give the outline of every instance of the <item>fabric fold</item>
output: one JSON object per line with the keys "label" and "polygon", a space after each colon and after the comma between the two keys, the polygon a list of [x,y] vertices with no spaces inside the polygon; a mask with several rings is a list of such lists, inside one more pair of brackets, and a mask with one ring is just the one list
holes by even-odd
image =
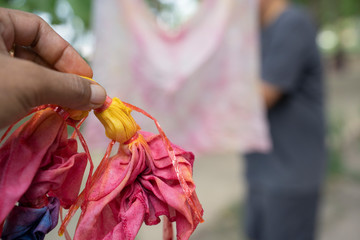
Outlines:
{"label": "fabric fold", "polygon": [[58,220],[60,204],[59,200],[56,198],[49,198],[49,204],[41,208],[34,208],[19,206],[15,206],[9,215],[5,223],[4,229],[2,234],[1,239],[6,240],[24,239],[35,240],[40,240],[44,239],[46,234],[56,227]]}
{"label": "fabric fold", "polygon": [[[88,197],[82,206],[83,211],[76,230],[75,239],[110,239],[131,240],[135,238],[143,222],[148,225],[154,225],[160,222],[160,216],[164,215],[176,223],[177,233],[177,239],[182,240],[188,239],[197,226],[199,222],[187,202],[186,196],[180,184],[161,137],[147,132],[139,132],[139,138],[143,137],[146,144],[142,144],[141,140],[129,145],[131,151],[120,148],[117,154],[108,159],[99,178],[92,182]],[[192,193],[197,208],[202,209],[195,192],[195,186],[192,179],[192,169],[194,158],[193,154],[173,145],[180,169]]]}
{"label": "fabric fold", "polygon": [[87,154],[78,152],[76,139],[68,138],[67,125],[67,119],[53,108],[49,107],[34,114],[29,120],[25,122],[13,133],[9,137],[0,149],[0,222],[5,221],[5,228],[2,237],[8,239],[15,239],[20,236],[26,239],[43,239],[45,234],[53,228],[57,223],[59,211],[59,207],[68,208],[74,203],[79,193],[83,176],[87,163]]}

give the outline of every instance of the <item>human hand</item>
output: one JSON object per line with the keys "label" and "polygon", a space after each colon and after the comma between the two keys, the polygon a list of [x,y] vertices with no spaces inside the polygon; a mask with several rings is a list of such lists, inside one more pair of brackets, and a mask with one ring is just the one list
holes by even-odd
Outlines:
{"label": "human hand", "polygon": [[[0,124],[0,128],[5,127],[28,113],[31,108],[44,104],[55,104],[72,109],[85,110],[100,107],[106,99],[106,91],[99,85],[86,79],[79,77],[79,75],[91,78],[93,73],[90,67],[73,48],[72,46],[63,39],[43,20],[39,17],[33,14],[15,10],[0,8]],[[9,52],[13,50],[13,57]]]}

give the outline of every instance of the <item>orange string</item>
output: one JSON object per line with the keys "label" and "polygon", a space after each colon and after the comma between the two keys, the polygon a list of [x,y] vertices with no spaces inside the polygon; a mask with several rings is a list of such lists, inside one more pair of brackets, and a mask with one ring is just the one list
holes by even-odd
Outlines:
{"label": "orange string", "polygon": [[[80,129],[81,125],[83,124],[87,117],[86,117],[82,119],[76,127]],[[72,133],[71,138],[74,139],[77,137],[77,131],[76,130]]]}
{"label": "orange string", "polygon": [[[85,140],[79,129],[80,128],[75,127],[75,130],[78,136],[83,148],[84,148],[86,154],[90,165],[90,168],[88,178],[86,183],[85,190],[89,191],[89,185],[91,180],[94,167],[94,166],[89,150]],[[87,191],[86,194],[87,195],[88,195]]]}
{"label": "orange string", "polygon": [[109,144],[106,151],[104,156],[95,172],[92,179],[92,185],[97,181],[99,177],[101,177],[102,174],[106,167],[108,163],[109,158],[113,147],[116,142],[115,140],[112,140]]}
{"label": "orange string", "polygon": [[179,181],[185,195],[188,203],[193,211],[200,222],[204,222],[200,212],[197,208],[193,198],[195,197],[191,191],[184,177],[179,168],[179,164],[177,159],[173,148],[172,147],[170,142],[165,133],[162,129],[158,121],[148,113],[141,109],[135,106],[125,102],[123,102],[125,105],[131,109],[141,113],[153,120],[165,145],[169,156],[171,160]]}
{"label": "orange string", "polygon": [[70,207],[68,212],[63,221],[58,232],[58,235],[61,236],[67,231],[66,228],[72,218],[78,209],[82,204],[84,200],[84,192],[82,192],[77,198],[75,203]]}
{"label": "orange string", "polygon": [[34,108],[27,114],[23,117],[18,120],[9,126],[5,133],[3,135],[0,140],[0,145],[2,142],[6,137],[15,125],[25,118],[34,113],[44,109],[48,107],[52,106],[54,105],[42,105],[40,106],[39,106],[35,108]]}
{"label": "orange string", "polygon": [[[81,193],[77,198],[75,202],[70,208],[64,220],[61,225],[59,230],[58,233],[60,236],[64,234],[64,231],[66,235],[66,228],[72,218],[80,206],[82,206],[84,202],[88,201],[88,196],[90,189],[93,185],[98,179],[99,178],[106,167],[110,155],[114,144],[115,144],[115,140],[112,140],[109,144],[107,148],[106,152],[100,164],[91,178],[89,177],[85,187],[83,191]],[[84,205],[84,209],[82,209],[82,213],[80,219],[87,208]]]}
{"label": "orange string", "polygon": [[[62,224],[63,222],[63,207],[60,207],[60,220]],[[70,235],[66,229],[65,230],[65,239],[67,240],[71,240],[71,239]]]}

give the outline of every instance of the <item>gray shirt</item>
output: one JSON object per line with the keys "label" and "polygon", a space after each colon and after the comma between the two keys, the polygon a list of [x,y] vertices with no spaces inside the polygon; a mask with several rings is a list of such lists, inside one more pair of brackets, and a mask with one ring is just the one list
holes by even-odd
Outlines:
{"label": "gray shirt", "polygon": [[317,188],[323,179],[325,164],[325,130],[322,73],[322,69],[320,57],[316,43],[316,31],[311,21],[303,10],[290,6],[270,25],[261,31],[261,71],[263,80],[283,91],[283,97],[267,113],[273,145],[273,150],[267,154],[254,153],[246,155],[246,172],[249,183],[267,185],[278,188],[299,188],[304,189]]}

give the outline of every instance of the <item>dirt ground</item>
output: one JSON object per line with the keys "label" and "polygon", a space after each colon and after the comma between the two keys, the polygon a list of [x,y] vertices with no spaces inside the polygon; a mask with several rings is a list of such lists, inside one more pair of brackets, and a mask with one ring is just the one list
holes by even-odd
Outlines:
{"label": "dirt ground", "polygon": [[[329,121],[338,122],[338,127],[335,127],[335,135],[332,146],[337,150],[339,157],[338,168],[333,169],[333,173],[328,180],[324,192],[324,201],[321,214],[320,225],[320,240],[336,240],[340,239],[353,240],[360,240],[360,140],[360,63],[359,59],[353,59],[349,64],[347,68],[340,72],[329,71],[327,80],[328,100],[328,109]],[[332,131],[334,134],[334,125]]]}

